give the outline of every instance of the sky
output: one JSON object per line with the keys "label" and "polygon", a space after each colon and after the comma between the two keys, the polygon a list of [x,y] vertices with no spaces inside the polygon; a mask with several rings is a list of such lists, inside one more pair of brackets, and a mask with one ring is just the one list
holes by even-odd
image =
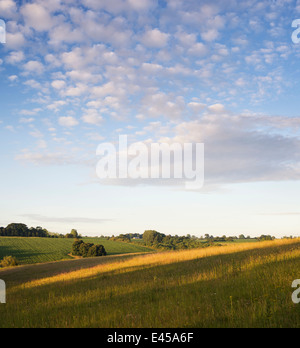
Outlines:
{"label": "sky", "polygon": [[[0,227],[16,221],[30,226],[42,226],[52,232],[69,233],[74,227],[83,235],[117,235],[123,233],[141,233],[149,228],[166,234],[179,235],[244,235],[253,237],[268,234],[278,237],[289,235],[300,236],[300,63],[300,43],[294,43],[292,22],[300,17],[300,1],[292,0],[247,1],[152,0],[40,0],[26,1],[0,0],[0,17],[6,25],[6,43],[0,44],[0,137],[1,179]],[[205,144],[205,179],[202,189],[187,190],[180,180],[123,179],[103,180],[97,176],[97,145],[104,143],[117,144],[120,135],[127,135],[130,143]]]}

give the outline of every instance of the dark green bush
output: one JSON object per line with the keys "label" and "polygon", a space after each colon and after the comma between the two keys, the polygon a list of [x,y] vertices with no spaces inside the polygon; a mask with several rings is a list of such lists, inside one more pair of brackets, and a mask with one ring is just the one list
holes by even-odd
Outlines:
{"label": "dark green bush", "polygon": [[77,256],[81,256],[80,253],[80,247],[84,242],[81,240],[77,240],[73,243],[72,248],[72,255]]}
{"label": "dark green bush", "polygon": [[77,240],[73,243],[72,248],[72,255],[77,256],[87,257],[91,257],[106,256],[106,252],[104,246],[102,245],[95,245],[91,243],[85,243],[81,240]]}

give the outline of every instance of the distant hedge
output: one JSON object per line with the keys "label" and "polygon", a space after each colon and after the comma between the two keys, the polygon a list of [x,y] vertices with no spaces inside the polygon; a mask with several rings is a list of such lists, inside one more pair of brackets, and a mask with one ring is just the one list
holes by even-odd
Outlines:
{"label": "distant hedge", "polygon": [[91,243],[86,243],[81,240],[77,240],[73,243],[72,248],[72,255],[76,256],[89,257],[93,257],[106,256],[107,254],[103,245],[95,245]]}

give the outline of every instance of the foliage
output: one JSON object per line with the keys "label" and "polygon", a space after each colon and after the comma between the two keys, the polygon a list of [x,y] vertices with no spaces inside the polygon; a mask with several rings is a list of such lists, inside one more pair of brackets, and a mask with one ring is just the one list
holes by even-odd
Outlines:
{"label": "foliage", "polygon": [[30,230],[25,224],[19,223],[11,223],[5,228],[1,227],[0,230],[0,236],[7,236],[28,237],[49,237],[49,232],[45,229],[39,226],[35,228],[31,227]]}
{"label": "foliage", "polygon": [[271,235],[262,235],[257,239],[260,241],[268,241],[273,240],[276,238],[271,236]]}
{"label": "foliage", "polygon": [[1,262],[0,263],[0,267],[13,267],[18,265],[18,262],[16,258],[12,256],[5,256]]}
{"label": "foliage", "polygon": [[74,256],[91,257],[106,256],[106,254],[107,254],[103,245],[96,245],[92,243],[86,243],[81,240],[78,240],[73,243],[72,248],[72,253]]}
{"label": "foliage", "polygon": [[166,237],[165,235],[154,230],[146,230],[143,235],[143,239],[146,244],[151,246],[153,245],[157,245],[163,242],[164,238]]}
{"label": "foliage", "polygon": [[72,229],[70,233],[65,235],[56,233],[52,233],[41,227],[40,226],[28,228],[29,227],[25,224],[21,223],[10,223],[6,228],[2,227],[0,227],[0,237],[31,237],[54,238],[79,238],[81,237],[78,233],[76,229]]}
{"label": "foliage", "polygon": [[131,241],[131,239],[129,235],[120,234],[119,236],[115,237],[111,237],[110,240],[115,241],[123,242],[127,242],[127,243]]}
{"label": "foliage", "polygon": [[104,246],[102,245],[93,245],[89,248],[88,252],[87,257],[93,257],[106,256],[106,252]]}
{"label": "foliage", "polygon": [[157,249],[164,250],[179,250],[186,249],[199,248],[207,246],[212,243],[206,243],[198,238],[192,238],[190,235],[186,236],[180,236],[182,237],[177,236],[165,235],[153,230],[149,230],[144,232],[143,236],[143,240],[145,245],[153,247]]}
{"label": "foliage", "polygon": [[65,235],[65,238],[74,238],[78,239],[76,238],[81,238],[81,237],[78,233],[76,229],[73,229],[72,228],[71,233]]}
{"label": "foliage", "polygon": [[72,248],[72,255],[76,256],[80,256],[81,254],[80,250],[80,246],[84,243],[82,240],[77,240],[73,243]]}

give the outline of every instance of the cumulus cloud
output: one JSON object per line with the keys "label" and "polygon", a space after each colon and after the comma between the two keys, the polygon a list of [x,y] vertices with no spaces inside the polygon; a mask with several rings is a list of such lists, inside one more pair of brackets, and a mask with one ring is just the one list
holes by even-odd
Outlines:
{"label": "cumulus cloud", "polygon": [[[281,16],[284,4],[290,11],[292,4],[288,1],[251,3],[231,1],[192,1],[174,0],[165,2],[165,7],[155,0],[118,0],[112,1],[82,0],[83,6],[77,7],[70,1],[48,0],[18,3],[11,0],[2,0],[0,4],[0,12],[9,19],[7,23],[7,41],[1,67],[7,75],[4,79],[10,86],[21,85],[29,97],[17,113],[27,117],[17,120],[17,124],[8,126],[10,131],[32,126],[31,134],[42,149],[45,144],[42,140],[44,122],[40,117],[32,118],[38,108],[49,114],[43,118],[50,120],[53,113],[74,116],[55,117],[56,123],[47,126],[54,142],[66,144],[67,140],[59,137],[60,126],[67,138],[80,121],[92,139],[96,139],[99,126],[103,126],[103,133],[116,133],[122,128],[141,138],[148,136],[147,141],[168,134],[170,140],[175,139],[200,141],[204,139],[207,144],[209,177],[217,182],[264,180],[268,178],[294,178],[298,167],[296,152],[298,144],[296,133],[299,120],[286,117],[264,117],[235,115],[228,111],[231,106],[240,111],[261,103],[276,101],[286,87],[291,92],[295,82],[290,79],[290,67],[297,65],[299,50],[286,42],[287,33],[283,34],[283,23],[287,23],[287,14]],[[59,153],[41,155],[28,151],[21,156],[36,163],[75,163]],[[266,18],[280,29],[268,32],[263,30]],[[286,153],[280,153],[281,159],[272,152],[282,147]],[[245,18],[252,31],[250,36],[248,26],[240,26]],[[123,124],[117,124],[119,120],[134,126],[129,129]],[[275,42],[271,36],[276,34],[282,39]],[[288,153],[291,159],[288,167]],[[262,39],[258,43],[258,33]]]}
{"label": "cumulus cloud", "polygon": [[157,28],[155,29],[146,31],[141,40],[144,45],[151,48],[162,48],[166,46],[168,42],[169,38],[169,34],[162,32],[158,29]]}
{"label": "cumulus cloud", "polygon": [[73,127],[78,125],[79,123],[74,117],[70,116],[65,116],[67,117],[60,117],[59,119],[59,123],[61,126],[68,127]]}
{"label": "cumulus cloud", "polygon": [[43,64],[41,62],[37,61],[30,60],[32,61],[29,61],[23,65],[23,68],[26,74],[35,74],[39,75],[43,73],[45,69]]}
{"label": "cumulus cloud", "polygon": [[6,56],[6,61],[10,64],[15,65],[21,62],[25,59],[25,56],[23,51],[11,51],[7,57]]}
{"label": "cumulus cloud", "polygon": [[64,88],[66,86],[66,82],[63,80],[56,80],[52,82],[51,85],[54,88],[59,90]]}
{"label": "cumulus cloud", "polygon": [[99,125],[103,122],[103,118],[96,109],[86,109],[82,117],[83,122],[84,122],[91,125]]}
{"label": "cumulus cloud", "polygon": [[50,30],[54,23],[53,18],[49,13],[45,7],[38,3],[28,3],[24,5],[23,5],[20,11],[24,18],[26,25],[27,25],[38,31],[45,31]]}
{"label": "cumulus cloud", "polygon": [[1,18],[10,19],[16,17],[17,13],[17,7],[15,1],[11,0],[1,0],[0,5],[0,10]]}

